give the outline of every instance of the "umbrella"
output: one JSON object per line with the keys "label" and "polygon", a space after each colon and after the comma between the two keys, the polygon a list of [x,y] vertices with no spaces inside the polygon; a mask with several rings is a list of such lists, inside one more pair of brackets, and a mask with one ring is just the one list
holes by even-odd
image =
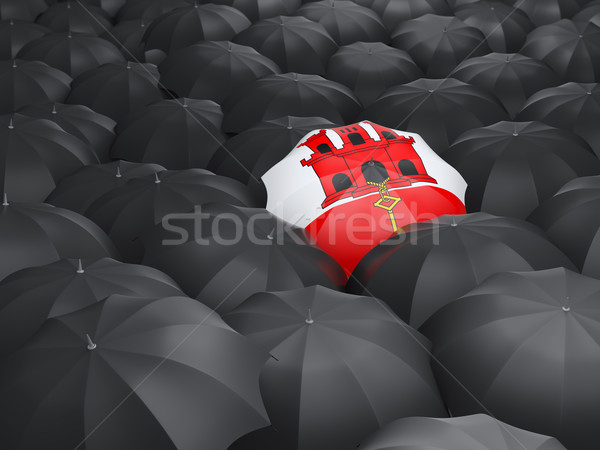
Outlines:
{"label": "umbrella", "polygon": [[255,48],[258,52],[271,59],[285,72],[296,72],[310,74],[324,75],[328,59],[337,50],[338,46],[334,40],[322,25],[301,16],[278,16],[258,21],[240,33],[234,38],[234,42]]}
{"label": "umbrella", "polygon": [[12,19],[17,20],[34,21],[39,14],[45,11],[48,7],[47,3],[43,0],[0,0],[0,18],[3,20],[8,20]]}
{"label": "umbrella", "polygon": [[111,144],[115,137],[114,128],[116,124],[112,119],[95,112],[87,107],[82,105],[69,105],[58,103],[53,103],[49,104],[40,104],[28,106],[20,109],[19,113],[27,116],[50,120],[57,124],[65,131],[73,135],[89,145],[95,152],[101,162],[105,162],[109,160],[108,154]]}
{"label": "umbrella", "polygon": [[338,289],[345,285],[346,278],[343,271],[332,257],[313,245],[303,232],[283,223],[263,209],[242,208],[227,204],[210,203],[199,206],[188,213],[171,215],[143,237],[146,251],[143,263],[157,268],[172,276],[187,294],[196,298],[220,313],[226,313],[241,303],[250,295],[257,292],[293,289],[317,284]]}
{"label": "umbrella", "polygon": [[514,7],[525,12],[536,26],[540,26],[553,23],[565,18],[569,18],[576,14],[586,3],[587,0],[546,0],[541,2],[532,0],[510,0]]}
{"label": "umbrella", "polygon": [[206,168],[210,160],[225,138],[220,129],[222,114],[220,106],[211,100],[194,100],[185,98],[159,101],[134,112],[120,122],[117,128],[117,136],[111,151],[112,157],[138,162],[150,162],[160,164],[169,169],[180,169],[196,167]]}
{"label": "umbrella", "polygon": [[38,448],[97,448],[224,449],[239,436],[268,424],[258,387],[259,371],[266,357],[245,338],[232,330],[212,311],[195,300],[183,297],[150,298],[113,295],[84,309],[48,320],[26,346],[11,355],[0,366],[0,400],[3,404],[0,429],[6,446],[15,449]]}
{"label": "umbrella", "polygon": [[20,114],[0,116],[0,168],[1,192],[9,195],[12,200],[22,202],[42,202],[46,197],[63,178],[73,173],[85,165],[97,163],[98,159],[91,148],[81,140],[69,134],[53,122],[43,119],[34,119]]}
{"label": "umbrella", "polygon": [[[89,5],[97,7],[101,9],[111,17],[111,18],[115,16],[118,11],[128,3],[138,3],[136,0],[128,2],[125,0],[77,0],[77,3],[81,3],[83,7],[83,5]],[[65,1],[65,0],[57,0],[60,1]],[[66,0],[67,2],[71,0]]]}
{"label": "umbrella", "polygon": [[54,32],[59,33],[65,32],[80,33],[92,35],[100,35],[111,28],[111,23],[110,16],[99,7],[82,3],[78,1],[67,1],[54,4],[50,7],[36,19],[36,22],[48,28]]}
{"label": "umbrella", "polygon": [[458,64],[470,57],[483,55],[491,52],[484,35],[480,30],[463,22],[455,17],[442,16],[430,14],[408,20],[400,24],[392,33],[392,46],[407,51],[429,78],[446,78]]}
{"label": "umbrella", "polygon": [[150,23],[155,19],[164,14],[179,8],[189,6],[192,1],[180,0],[134,0],[132,1],[127,1],[123,7],[118,12],[116,16],[117,23],[129,20],[144,20]]}
{"label": "umbrella", "polygon": [[396,49],[380,42],[367,43],[363,42],[357,42],[342,47],[329,59],[326,78],[346,85],[353,91],[364,107],[370,106],[386,89],[393,86],[410,82],[422,77],[424,72],[416,65],[408,53],[402,50]]}
{"label": "umbrella", "polygon": [[0,60],[7,60],[14,59],[19,50],[27,43],[50,32],[47,28],[31,22],[23,21],[15,21],[13,19],[0,21]]}
{"label": "umbrella", "polygon": [[170,277],[155,269],[145,266],[120,263],[110,257],[90,260],[77,260],[65,259],[49,264],[20,270],[3,279],[0,285],[0,355],[5,356],[10,352],[21,348],[26,342],[43,324],[46,319],[80,310],[113,294],[132,296],[163,297],[184,295]]}
{"label": "umbrella", "polygon": [[381,302],[369,297],[352,296],[317,286],[292,291],[255,294],[223,318],[228,324],[272,355],[262,370],[260,378],[261,393],[273,426],[287,444],[286,449],[328,450],[353,448],[366,436],[393,419],[415,415],[445,417],[447,413],[439,395],[430,367],[429,343],[399,319]]}
{"label": "umbrella", "polygon": [[403,449],[422,450],[437,448],[448,450],[564,450],[567,449],[554,438],[520,429],[484,414],[475,414],[470,416],[446,418],[412,417],[399,419],[385,426],[359,445],[361,450],[399,450]]}
{"label": "umbrella", "polygon": [[535,432],[555,436],[568,448],[586,450],[595,449],[600,435],[595,418],[600,412],[600,393],[596,387],[600,372],[598,338],[600,281],[560,268],[535,272],[513,272],[498,274],[487,279],[478,287],[438,312],[423,327],[425,334],[431,337],[436,362],[434,369],[449,410],[456,415],[477,413],[483,410],[512,425]]}
{"label": "umbrella", "polygon": [[82,74],[72,82],[72,91],[65,102],[72,104],[82,104],[101,114],[108,116],[117,122],[133,111],[163,98],[158,86],[159,75],[155,65],[128,62],[126,63],[108,63]]}
{"label": "umbrella", "polygon": [[576,22],[567,19],[563,19],[557,22],[539,27],[530,32],[524,45],[520,51],[523,55],[530,56],[541,60],[548,64],[558,75],[566,81],[589,83],[595,82],[600,76],[600,28],[592,23]]}
{"label": "umbrella", "polygon": [[600,119],[600,86],[596,83],[578,83],[570,82],[557,87],[544,89],[532,95],[524,104],[517,117],[520,121],[538,120],[555,127],[567,129],[573,131],[586,140],[599,158],[600,156],[600,129],[597,124]]}
{"label": "umbrella", "polygon": [[365,42],[389,42],[389,35],[380,17],[372,10],[347,0],[323,0],[304,4],[294,14],[322,24],[332,38],[340,45],[347,45],[358,41]]}
{"label": "umbrella", "polygon": [[600,174],[600,162],[586,143],[574,133],[549,126],[539,122],[499,122],[490,126],[467,131],[457,138],[443,157],[460,172],[467,182],[466,205],[468,211],[484,211],[492,214],[525,219],[539,204],[551,196],[567,181],[582,176]]}
{"label": "umbrella", "polygon": [[264,76],[231,97],[223,106],[225,116],[222,128],[227,132],[239,133],[249,128],[260,121],[276,119],[285,115],[304,116],[319,116],[336,123],[349,123],[357,116],[361,109],[360,104],[350,89],[339,83],[325,79],[320,76],[291,73]]}
{"label": "umbrella", "polygon": [[591,22],[600,27],[600,1],[595,0],[587,2],[579,12],[573,16],[572,20],[576,21]]}
{"label": "umbrella", "polygon": [[59,69],[73,77],[76,77],[84,72],[106,63],[118,63],[125,60],[118,49],[108,41],[97,36],[71,33],[52,33],[31,41],[22,48],[17,55],[18,58],[36,61],[42,61],[53,67]]}
{"label": "umbrella", "polygon": [[383,93],[380,98],[364,111],[361,117],[383,125],[401,129],[420,134],[425,140],[438,154],[442,154],[460,134],[470,129],[489,125],[509,118],[499,99],[484,89],[452,78],[442,80],[434,79],[419,79],[413,82],[390,88]]}
{"label": "umbrella", "polygon": [[11,113],[24,106],[51,101],[63,101],[70,91],[71,78],[66,74],[40,61],[15,60],[0,61],[0,114]]}
{"label": "umbrella", "polygon": [[210,3],[229,5],[239,10],[249,18],[251,22],[255,22],[259,20],[281,15],[289,15],[295,12],[302,4],[302,0],[211,0]]}
{"label": "umbrella", "polygon": [[560,78],[544,63],[534,58],[527,57],[517,53],[508,54],[504,53],[491,53],[487,55],[467,59],[455,68],[451,76],[464,82],[478,86],[494,94],[507,110],[510,116],[514,118],[526,101],[528,97],[540,90],[561,84]]}
{"label": "umbrella", "polygon": [[364,5],[369,7],[379,14],[388,30],[391,32],[400,24],[407,20],[413,19],[427,14],[446,15],[453,15],[445,0],[406,0],[402,1],[390,0],[369,0],[370,5]]}
{"label": "umbrella", "polygon": [[138,19],[120,22],[113,27],[108,31],[101,35],[102,38],[107,40],[120,50],[125,59],[142,62],[145,62],[145,54],[143,40],[144,35],[150,22],[146,19]]}
{"label": "umbrella", "polygon": [[348,282],[347,288],[349,292],[357,294],[369,293],[387,302],[398,315],[414,327],[419,327],[435,312],[476,286],[491,274],[512,270],[538,270],[563,266],[569,268],[575,268],[564,254],[548,241],[542,230],[522,220],[495,216],[485,213],[474,213],[461,216],[444,216],[431,221],[414,224],[404,229],[405,233],[376,247],[367,254],[356,268]]}
{"label": "umbrella", "polygon": [[47,198],[46,202],[58,207],[69,209],[83,215],[92,203],[106,193],[125,184],[128,180],[154,174],[165,169],[164,167],[156,164],[136,163],[121,161],[116,161],[108,163],[95,165],[88,165],[62,180]]}

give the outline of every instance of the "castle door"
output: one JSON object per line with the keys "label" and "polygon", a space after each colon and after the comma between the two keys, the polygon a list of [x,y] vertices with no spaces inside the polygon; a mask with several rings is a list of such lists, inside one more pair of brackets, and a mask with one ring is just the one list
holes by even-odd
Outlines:
{"label": "castle door", "polygon": [[409,160],[402,160],[398,162],[398,168],[401,174],[405,176],[415,175],[419,175],[418,171],[415,166],[414,163]]}
{"label": "castle door", "polygon": [[389,176],[384,166],[381,162],[375,160],[371,160],[364,163],[361,167],[362,173],[364,177],[366,182],[382,183]]}

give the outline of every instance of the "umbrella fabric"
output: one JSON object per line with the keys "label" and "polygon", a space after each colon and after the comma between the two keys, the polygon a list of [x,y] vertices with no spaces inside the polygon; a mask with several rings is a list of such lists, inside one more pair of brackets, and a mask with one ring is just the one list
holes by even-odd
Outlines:
{"label": "umbrella fabric", "polygon": [[491,53],[487,55],[467,59],[455,68],[451,76],[464,82],[478,86],[494,94],[507,110],[511,118],[515,117],[530,96],[543,89],[553,87],[561,84],[561,79],[544,63],[534,58],[527,57],[517,53]]}
{"label": "umbrella fabric", "polygon": [[81,75],[72,82],[72,91],[65,102],[72,104],[82,104],[101,114],[108,116],[117,122],[133,111],[163,98],[158,86],[159,72],[153,64],[145,64],[128,62],[119,64],[115,63],[105,64]]}
{"label": "umbrella fabric", "polygon": [[586,140],[599,158],[600,156],[600,128],[598,124],[600,117],[600,86],[596,83],[578,83],[570,82],[557,87],[544,89],[532,95],[524,104],[516,119],[522,121],[537,120],[559,128],[563,128],[573,131]]}
{"label": "umbrella fabric", "polygon": [[573,16],[572,20],[576,21],[591,22],[600,27],[600,1],[594,0],[586,3],[583,7],[577,14]]}
{"label": "umbrella fabric", "polygon": [[278,16],[259,21],[240,33],[234,38],[234,42],[255,48],[258,52],[271,59],[285,72],[296,72],[310,74],[324,75],[329,57],[337,50],[338,46],[335,41],[321,24],[300,16]]}
{"label": "umbrella fabric", "polygon": [[261,121],[276,119],[285,115],[304,116],[317,116],[322,117],[334,123],[351,123],[361,110],[360,104],[350,89],[339,83],[325,79],[320,76],[291,73],[264,76],[248,86],[242,89],[223,105],[225,113],[223,128],[226,132],[240,133]]}
{"label": "umbrella fabric", "polygon": [[578,12],[586,4],[586,0],[546,0],[541,2],[532,0],[509,0],[513,5],[520,10],[526,13],[532,21],[537,27],[548,24],[554,23],[565,18],[570,18]]}
{"label": "umbrella fabric", "polygon": [[[90,5],[98,7],[108,14],[111,18],[115,16],[118,11],[128,3],[137,3],[137,1],[126,2],[128,0],[79,0],[76,2],[86,5]],[[65,0],[58,0],[61,1],[65,1]],[[67,2],[71,0],[66,0]]]}
{"label": "umbrella fabric", "polygon": [[388,424],[360,444],[360,450],[399,450],[403,449],[420,450],[427,450],[435,448],[450,450],[564,450],[567,449],[554,438],[524,430],[515,427],[484,414],[475,414],[470,416],[446,418],[412,417],[400,419]]}
{"label": "umbrella fabric", "polygon": [[25,21],[17,21],[11,19],[0,21],[0,60],[7,60],[14,59],[19,50],[27,43],[35,39],[50,33],[50,30],[40,25]]}
{"label": "umbrella fabric", "polygon": [[18,58],[35,61],[42,61],[74,77],[103,64],[123,62],[124,59],[118,48],[108,41],[99,37],[91,35],[71,33],[52,33],[31,41],[22,48],[17,55]]}
{"label": "umbrella fabric", "polygon": [[475,287],[491,274],[512,270],[537,270],[559,267],[574,268],[573,264],[562,252],[549,242],[542,230],[522,220],[495,216],[485,213],[473,213],[460,216],[444,216],[431,221],[414,224],[404,228],[405,233],[376,247],[367,254],[356,268],[348,282],[347,288],[350,293],[363,294],[368,293],[385,301],[401,318],[417,328],[439,309]]}
{"label": "umbrella fabric", "polygon": [[392,33],[392,46],[407,51],[429,78],[446,78],[458,64],[468,58],[489,53],[490,49],[486,42],[484,34],[478,29],[466,24],[458,18],[429,14],[402,22]]}
{"label": "umbrella fabric", "polygon": [[43,0],[2,0],[0,3],[0,18],[3,20],[8,20],[12,19],[15,20],[34,21],[39,14],[45,11],[48,7],[47,3]]}
{"label": "umbrella fabric", "polygon": [[466,203],[468,211],[483,211],[493,214],[524,219],[542,202],[550,197],[569,180],[582,176],[600,175],[600,162],[585,141],[572,132],[552,127],[540,122],[499,122],[491,126],[470,130],[458,137],[444,156],[445,160],[458,170],[467,182]]}
{"label": "umbrella fabric", "polygon": [[116,294],[131,296],[163,297],[184,295],[170,277],[155,269],[145,266],[122,263],[110,258],[101,258],[92,260],[75,260],[65,259],[50,264],[20,270],[3,279],[0,285],[0,354],[3,358],[9,353],[22,347],[26,342],[43,324],[46,319],[77,311],[102,300],[111,295]]}
{"label": "umbrella fabric", "polygon": [[251,47],[237,44],[227,41],[203,41],[173,52],[160,64],[161,84],[180,97],[187,97],[201,99],[208,99],[220,103],[226,100],[231,92],[266,75],[280,73],[280,69],[272,60],[260,54]]}
{"label": "umbrella fabric", "polygon": [[36,19],[36,22],[48,28],[54,32],[59,33],[65,32],[80,33],[92,35],[99,35],[110,29],[112,25],[109,15],[100,8],[92,5],[85,5],[77,1],[67,1],[54,4]]}
{"label": "umbrella fabric", "polygon": [[481,412],[484,408],[498,419],[530,431],[554,436],[569,449],[591,450],[596,448],[600,435],[595,417],[600,413],[600,393],[596,388],[600,371],[598,342],[600,310],[598,304],[600,281],[560,268],[535,272],[513,272],[498,274],[487,279],[478,287],[438,312],[423,327],[424,333],[431,338],[436,361],[434,369],[449,410],[454,416]]}
{"label": "umbrella fabric", "polygon": [[[302,4],[302,0],[211,0],[210,3],[229,5],[239,10],[247,16],[251,22],[255,22],[259,20],[265,19],[281,15],[290,15],[296,11]],[[208,0],[203,1],[208,4]]]}
{"label": "umbrella fabric", "polygon": [[19,59],[0,61],[0,114],[9,114],[24,106],[51,101],[63,101],[70,92],[71,77],[64,73],[40,61],[26,61]]}
{"label": "umbrella fabric", "polygon": [[380,98],[364,111],[360,117],[383,125],[401,129],[420,134],[430,146],[439,154],[443,154],[454,140],[462,133],[470,129],[488,125],[504,120],[508,120],[507,112],[495,96],[482,88],[451,78],[441,80],[423,78],[406,84],[390,88],[383,93]]}
{"label": "umbrella fabric", "polygon": [[148,298],[114,295],[80,311],[49,319],[24,348],[14,353],[0,365],[0,398],[3,405],[0,428],[6,447],[14,449],[47,448],[84,448],[175,449],[224,449],[241,435],[268,424],[258,385],[259,371],[266,357],[245,338],[232,330],[211,310],[193,299],[182,297]]}
{"label": "umbrella fabric", "polygon": [[133,1],[127,1],[125,5],[118,11],[116,18],[117,23],[129,20],[139,20],[143,19],[149,23],[160,16],[175,9],[189,6],[192,1],[180,0],[135,0]]}
{"label": "umbrella fabric", "polygon": [[287,226],[263,209],[242,208],[225,204],[210,203],[201,205],[188,213],[173,216],[144,236],[145,252],[143,263],[157,268],[173,277],[188,295],[196,298],[220,313],[228,312],[256,292],[294,289],[317,284],[338,289],[345,284],[346,276],[334,259],[312,244],[303,231]]}
{"label": "umbrella fabric", "polygon": [[402,50],[396,49],[380,42],[357,42],[342,47],[329,59],[326,77],[331,80],[342,83],[351,89],[364,107],[370,106],[387,88],[413,81],[424,76],[423,72],[414,62],[408,53]]}
{"label": "umbrella fabric", "polygon": [[314,450],[339,450],[353,448],[366,436],[390,420],[414,415],[421,416],[446,417],[446,410],[441,400],[430,368],[429,343],[395,316],[383,303],[373,298],[354,296],[315,286],[291,291],[255,294],[224,317],[225,322],[273,355],[261,372],[260,383],[262,396],[273,426],[286,444],[285,449]]}
{"label": "umbrella fabric", "polygon": [[108,31],[100,35],[102,38],[107,40],[118,48],[126,60],[145,62],[145,54],[143,41],[143,37],[146,31],[150,21],[146,19],[134,19],[120,22],[113,27]]}
{"label": "umbrella fabric", "polygon": [[520,51],[523,55],[530,56],[544,61],[565,81],[588,83],[596,82],[600,77],[600,27],[592,23],[576,22],[567,19],[563,19],[557,22],[539,27],[530,32],[524,45]]}
{"label": "umbrella fabric", "polygon": [[368,0],[369,5],[364,5],[369,7],[379,14],[387,28],[391,32],[399,25],[407,20],[416,18],[426,14],[447,15],[453,14],[445,0],[406,0],[402,1],[390,0]]}

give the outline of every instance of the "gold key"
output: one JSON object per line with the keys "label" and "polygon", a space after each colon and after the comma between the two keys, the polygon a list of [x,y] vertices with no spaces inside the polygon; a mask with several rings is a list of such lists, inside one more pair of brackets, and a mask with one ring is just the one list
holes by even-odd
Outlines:
{"label": "gold key", "polygon": [[388,176],[382,183],[368,182],[366,183],[377,186],[379,191],[380,197],[373,205],[376,207],[381,208],[387,211],[391,222],[393,231],[398,233],[398,229],[395,217],[393,212],[393,208],[401,201],[401,197],[395,197],[390,195],[388,190],[386,184],[389,180]]}

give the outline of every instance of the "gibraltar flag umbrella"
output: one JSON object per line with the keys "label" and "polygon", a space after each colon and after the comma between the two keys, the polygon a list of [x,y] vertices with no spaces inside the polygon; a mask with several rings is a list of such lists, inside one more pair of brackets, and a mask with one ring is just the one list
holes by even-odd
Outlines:
{"label": "gibraltar flag umbrella", "polygon": [[349,274],[358,262],[372,247],[399,232],[403,226],[447,214],[465,214],[464,197],[466,183],[454,169],[441,160],[419,135],[391,129],[366,121],[342,127],[315,130],[303,138],[289,154],[262,177],[268,193],[267,209],[287,222],[306,229],[315,238],[317,245],[333,256]]}

